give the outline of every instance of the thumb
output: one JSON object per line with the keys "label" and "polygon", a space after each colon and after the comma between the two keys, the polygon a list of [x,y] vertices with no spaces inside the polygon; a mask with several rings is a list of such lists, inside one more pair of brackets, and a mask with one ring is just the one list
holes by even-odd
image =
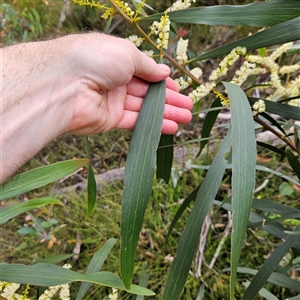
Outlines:
{"label": "thumb", "polygon": [[135,69],[134,76],[138,77],[144,80],[151,82],[157,82],[167,78],[170,74],[170,69],[167,65],[163,64],[158,64],[152,59],[137,49],[138,54],[134,56]]}

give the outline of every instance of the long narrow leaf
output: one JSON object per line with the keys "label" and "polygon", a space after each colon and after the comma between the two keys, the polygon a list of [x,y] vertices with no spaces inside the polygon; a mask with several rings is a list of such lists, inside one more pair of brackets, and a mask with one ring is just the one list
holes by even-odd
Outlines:
{"label": "long narrow leaf", "polygon": [[[300,182],[295,179],[292,177],[285,174],[281,172],[275,171],[271,169],[264,166],[258,165],[255,166],[255,167],[257,171],[267,172],[274,175],[278,176],[287,180],[291,182],[300,187]],[[190,168],[203,169],[208,170],[210,166],[206,165],[200,165],[190,164],[189,166]],[[232,164],[227,164],[227,169],[231,169],[232,168]]]}
{"label": "long narrow leaf", "polygon": [[[284,288],[290,289],[295,291],[300,292],[300,282],[289,277],[283,274],[277,272],[273,272],[267,280],[267,282],[269,282],[277,286],[286,287]],[[238,270],[239,273],[255,275],[259,272],[258,271],[252,269],[239,267]]]}
{"label": "long narrow leaf", "polygon": [[[116,239],[111,238],[94,254],[91,260],[87,269],[86,274],[91,274],[99,271],[100,270],[108,255],[110,251],[115,244],[116,243]],[[87,282],[83,282],[76,296],[76,300],[81,300],[85,295],[87,291],[91,284]]]}
{"label": "long narrow leaf", "polygon": [[73,173],[88,163],[88,159],[75,159],[71,160],[67,160],[62,162],[52,164],[34,169],[27,172],[21,174],[13,178],[5,184],[0,187],[0,201],[17,196],[21,194],[40,187],[65,177]]}
{"label": "long narrow leaf", "polygon": [[205,53],[190,60],[190,62],[218,57],[228,54],[232,49],[238,47],[238,46],[245,47],[249,50],[253,50],[265,47],[281,44],[292,41],[300,39],[300,32],[299,27],[300,17],[276,25],[263,31],[254,34],[250,36],[236,41],[217,48]]}
{"label": "long narrow leaf", "polygon": [[[262,288],[261,290],[260,288],[259,295],[263,297],[263,299],[270,300],[279,300],[276,296],[264,288]],[[248,287],[250,285],[250,281],[247,280],[242,283],[244,285],[242,286]]]}
{"label": "long narrow leaf", "polygon": [[222,143],[221,147],[213,161],[208,171],[206,176],[201,185],[199,190],[192,210],[178,244],[176,256],[172,264],[166,283],[163,295],[161,300],[174,300],[178,299],[186,281],[194,255],[198,245],[202,226],[205,218],[210,209],[221,183],[225,169],[226,169],[227,161],[225,157],[230,150],[230,141],[231,135],[229,131]]}
{"label": "long narrow leaf", "polygon": [[89,274],[82,274],[51,264],[45,264],[41,263],[31,266],[27,266],[20,264],[12,264],[0,263],[0,281],[10,282],[42,286],[52,286],[64,284],[77,281],[89,282],[106,286],[113,287],[118,289],[127,291],[134,294],[140,294],[150,296],[154,296],[153,292],[143,287],[132,285],[131,289],[125,289],[125,288],[119,276],[110,272],[100,272]]}
{"label": "long narrow leaf", "polygon": [[168,135],[162,134],[160,140],[159,145],[157,151],[157,163],[156,177],[165,181],[165,183],[168,183],[170,179],[172,167],[173,157],[174,145],[173,147],[174,142],[173,139],[174,141],[173,135]]}
{"label": "long narrow leaf", "polygon": [[186,209],[189,207],[190,203],[196,199],[198,192],[200,188],[200,185],[193,190],[183,202],[180,206],[172,220],[170,225],[166,236],[166,240],[167,240],[176,224],[179,219]]}
{"label": "long narrow leaf", "polygon": [[300,179],[300,163],[298,158],[288,149],[287,148],[286,152],[285,152],[289,162],[292,168],[296,174],[299,179]]}
{"label": "long narrow leaf", "polygon": [[[202,138],[206,138],[210,136],[210,133],[213,126],[220,111],[221,110],[211,110],[213,111],[209,111],[206,116],[202,127],[201,136]],[[200,149],[197,155],[198,156],[199,156],[209,140],[202,140],[200,143]],[[220,99],[218,97],[212,104],[210,108],[220,107],[221,105]]]}
{"label": "long narrow leaf", "polygon": [[120,255],[121,275],[124,284],[127,289],[130,288],[133,275],[134,264],[136,249],[145,211],[151,194],[156,162],[156,152],[159,142],[164,110],[165,98],[165,81],[151,84],[140,112],[132,138],[128,156],[125,167],[125,177],[124,182],[125,186],[122,203],[121,238],[121,251]]}
{"label": "long narrow leaf", "polygon": [[0,209],[0,225],[4,224],[6,222],[12,218],[20,214],[40,207],[49,204],[58,204],[62,205],[62,203],[60,200],[52,198],[41,198],[39,199],[33,199],[26,202],[24,202],[5,207],[2,209]]}
{"label": "long narrow leaf", "polygon": [[[143,263],[142,270],[140,275],[139,286],[142,286],[146,288],[148,284],[149,276],[146,271],[146,263],[147,262]],[[144,296],[142,295],[137,295],[136,300],[144,300]]]}
{"label": "long narrow leaf", "polygon": [[97,186],[93,169],[91,164],[89,161],[88,168],[88,177],[87,196],[87,201],[88,203],[86,215],[86,219],[89,217],[92,212],[96,202],[97,192]]}
{"label": "long narrow leaf", "polygon": [[232,135],[232,200],[233,214],[232,218],[233,230],[231,238],[231,272],[230,299],[234,299],[236,275],[241,251],[245,235],[250,212],[255,184],[256,147],[255,132],[255,128],[250,105],[246,96],[240,87],[233,84],[224,82],[230,101],[231,113]]}
{"label": "long narrow leaf", "polygon": [[[300,238],[296,235],[288,235],[285,241],[274,250],[270,256],[265,262],[263,266],[260,268],[258,272],[254,277],[251,283],[244,294],[241,300],[254,299],[258,292],[263,286],[277,266],[293,245],[297,239]],[[293,230],[296,231],[300,230],[300,224]]]}
{"label": "long narrow leaf", "polygon": [[278,154],[284,157],[285,155],[285,154],[284,150],[283,150],[279,148],[266,143],[257,141],[257,145],[266,149],[273,151],[273,152]]}
{"label": "long narrow leaf", "polygon": [[252,208],[266,212],[274,214],[281,214],[279,215],[287,214],[298,213],[300,217],[300,211],[299,209],[276,202],[272,202],[265,199],[258,199],[254,198],[252,204]]}
{"label": "long narrow leaf", "polygon": [[50,256],[43,259],[40,259],[32,263],[31,265],[34,265],[40,263],[52,264],[56,264],[68,259],[69,258],[75,255],[74,254],[74,253],[70,254],[61,254],[53,256]]}
{"label": "long narrow leaf", "polygon": [[273,117],[266,113],[261,113],[260,115],[264,118],[266,119],[274,126],[282,132],[285,137],[287,135],[285,131],[282,127]]}
{"label": "long narrow leaf", "polygon": [[[300,121],[300,107],[288,105],[289,104],[284,104],[272,101],[265,100],[266,107],[266,111],[273,114],[279,115],[285,118],[292,119]],[[248,98],[249,101],[252,106],[257,100],[260,100],[257,98]],[[300,18],[299,21],[300,23]]]}
{"label": "long narrow leaf", "polygon": [[[260,27],[268,27],[294,18],[300,15],[300,10],[298,0],[272,0],[274,1],[258,2],[246,5],[222,5],[206,7],[200,7],[170,12],[169,15],[171,21],[179,23],[217,25],[229,26],[236,25],[242,25]],[[162,14],[156,14],[148,17],[139,18],[142,20],[150,21],[159,20]]]}
{"label": "long narrow leaf", "polygon": [[[280,224],[281,223],[273,223],[265,225],[264,226],[264,222],[271,220],[265,215],[260,215],[256,213],[251,211],[250,214],[249,221],[249,225],[250,227],[252,223],[256,223],[256,224],[260,223],[260,229],[264,230],[272,235],[277,238],[284,240],[287,236],[285,232],[289,229]],[[215,200],[214,203],[215,205],[222,206],[222,208],[226,209],[227,210],[232,211],[232,207],[230,203],[225,203]],[[295,248],[300,250],[300,239],[296,240],[293,246]]]}

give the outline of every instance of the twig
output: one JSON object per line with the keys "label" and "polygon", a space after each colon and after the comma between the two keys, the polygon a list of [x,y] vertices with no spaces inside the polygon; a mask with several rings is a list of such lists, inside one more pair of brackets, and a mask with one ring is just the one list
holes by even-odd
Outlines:
{"label": "twig", "polygon": [[231,213],[232,212],[228,211],[228,221],[224,231],[223,236],[220,242],[212,259],[209,265],[209,268],[212,269],[220,253],[225,241],[227,237],[230,233],[230,232],[232,225]]}
{"label": "twig", "polygon": [[283,141],[288,145],[295,151],[297,152],[297,149],[294,143],[292,142],[280,133],[277,131],[271,126],[267,123],[262,120],[257,116],[254,116],[254,120],[261,125],[266,129],[273,133],[276,136]]}
{"label": "twig", "polygon": [[109,0],[118,14],[119,14],[140,33],[141,36],[159,52],[160,52],[162,56],[168,60],[177,68],[183,73],[187,75],[189,77],[196,83],[200,85],[204,84],[201,80],[196,77],[188,70],[181,64],[179,63],[169,55],[165,52],[158,48],[156,44],[145,32],[138,24],[135,19],[132,19],[124,13],[120,7],[116,4],[114,0]]}

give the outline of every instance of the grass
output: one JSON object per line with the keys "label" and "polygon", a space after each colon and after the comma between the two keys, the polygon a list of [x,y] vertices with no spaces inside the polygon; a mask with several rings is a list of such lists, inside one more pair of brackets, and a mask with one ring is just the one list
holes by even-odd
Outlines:
{"label": "grass", "polygon": [[[6,223],[1,232],[2,254],[1,260],[11,263],[15,262],[29,264],[34,261],[58,254],[73,253],[74,249],[80,249],[79,254],[68,261],[73,265],[73,270],[84,272],[95,251],[109,238],[113,237],[118,240],[102,269],[119,273],[119,253],[121,204],[123,183],[118,181],[104,186],[98,196],[96,207],[89,219],[85,220],[86,200],[85,191],[66,194],[60,196],[64,203],[64,208],[56,206],[34,211],[33,215],[47,221],[54,217],[59,223],[53,227],[54,231],[52,241],[46,240],[42,241],[40,236],[36,234],[30,235],[21,235],[16,231],[25,226],[32,226],[32,221],[27,214],[20,215]],[[134,283],[138,283],[140,270],[145,262],[149,276],[149,288],[155,291],[157,295],[151,299],[160,299],[162,290],[171,262],[174,257],[179,237],[184,227],[188,214],[188,209],[176,225],[169,239],[165,239],[170,223],[181,203],[202,179],[206,171],[193,169],[182,172],[175,189],[172,182],[166,184],[155,181],[150,204],[147,209],[137,251]],[[225,238],[223,245],[211,270],[208,266],[215,253],[223,236],[224,228],[228,221],[228,213],[225,209],[214,206],[207,220],[211,221],[205,243],[201,274],[201,279],[194,275],[198,266],[194,264],[184,290],[182,300],[196,299],[201,283],[206,287],[206,299],[227,299],[229,282],[229,273],[222,271],[229,267],[230,237]],[[115,132],[90,137],[93,163],[96,173],[123,166],[126,158],[126,153],[131,133]],[[55,140],[27,164],[23,169],[29,169],[43,164],[74,157],[85,157],[85,152],[82,138],[65,135]],[[249,228],[242,253],[240,266],[253,269],[257,269],[265,260],[269,254],[280,241],[261,230]],[[21,196],[18,201],[40,196],[51,194],[56,185],[52,184]],[[270,180],[268,186],[258,194],[263,198],[272,195],[278,195],[278,178],[273,176]],[[110,292],[110,288],[94,286],[85,299],[101,299]],[[225,177],[218,196],[220,200],[224,199],[230,194],[229,185],[230,172],[227,173],[228,179]],[[76,175],[63,181],[62,186],[69,186],[86,176],[86,169]],[[264,158],[271,156],[271,160],[266,162],[266,166],[273,167],[279,164],[284,168],[284,163],[278,161],[279,158],[265,152],[260,154]],[[241,274],[237,283],[237,297],[243,293],[242,282],[250,276]],[[286,297],[295,294],[274,286],[270,289]],[[289,205],[296,205],[298,197],[295,193],[285,198]],[[203,164],[210,160],[213,153],[208,153],[195,161]],[[136,299],[132,295],[121,293],[118,299]],[[184,166],[179,163],[174,165],[174,171],[182,170]],[[258,172],[258,182],[265,180],[265,174]],[[75,293],[79,286],[78,282],[71,285],[71,290]],[[283,202],[281,197],[275,197],[270,200]],[[188,135],[189,127],[181,129]],[[186,140],[184,134],[176,140]],[[187,145],[190,150],[196,145]]]}
{"label": "grass", "polygon": [[[71,253],[76,249],[80,253],[67,261],[73,265],[73,270],[84,272],[95,251],[109,238],[114,237],[118,240],[102,269],[119,273],[119,252],[121,203],[123,182],[115,182],[108,185],[104,185],[98,195],[97,203],[94,211],[88,220],[85,220],[86,196],[84,191],[61,195],[60,199],[64,202],[63,208],[56,206],[34,211],[32,215],[47,221],[54,217],[59,223],[52,227],[53,233],[52,240],[43,240],[38,234],[28,235],[21,235],[17,231],[25,226],[33,226],[34,222],[25,214],[19,216],[6,223],[1,229],[0,241],[1,245],[0,259],[5,262],[30,264],[34,261],[58,254]],[[184,227],[189,211],[185,212],[175,227],[170,238],[166,241],[166,235],[171,221],[183,200],[201,181],[207,171],[193,169],[185,170],[185,162],[189,159],[194,159],[196,144],[186,145],[189,154],[183,156],[183,161],[174,165],[174,180],[176,174],[178,182],[174,188],[173,182],[166,184],[155,182],[150,204],[146,212],[143,229],[141,233],[137,251],[134,283],[138,283],[140,271],[145,262],[149,276],[149,287],[158,294],[151,299],[160,299],[164,282],[171,262],[175,255],[178,239]],[[205,243],[201,273],[201,279],[194,276],[197,265],[195,261],[181,298],[185,300],[195,300],[202,284],[206,287],[205,298],[213,300],[228,299],[229,289],[229,273],[223,270],[229,267],[230,237],[223,238],[223,232],[228,220],[228,211],[215,205],[207,219],[208,231]],[[89,137],[92,156],[92,164],[96,174],[124,166],[128,151],[131,133],[114,131]],[[67,16],[66,24],[73,24],[68,28],[56,28],[62,3],[49,1],[52,6],[46,14],[47,7],[42,4],[39,9],[45,33],[77,31],[83,28],[102,29],[103,25],[97,12],[77,7],[72,15]],[[22,171],[43,165],[76,157],[86,157],[84,139],[66,134],[52,142],[22,168]],[[239,266],[258,269],[276,246],[281,242],[261,229],[248,228]],[[191,45],[192,52],[205,51],[210,44],[213,48],[225,42],[213,37],[218,36],[234,39],[231,35],[241,34],[241,32],[229,32],[227,28],[216,27],[212,30],[207,26],[184,27],[190,31],[188,37],[196,36],[201,45]],[[299,202],[299,196],[295,190],[290,196],[279,196],[279,186],[285,180],[271,175],[267,186],[255,195],[257,196],[296,207]],[[66,187],[85,179],[88,171],[85,169],[57,184],[52,184],[18,197],[14,202],[23,201],[35,197],[51,195],[57,186]],[[290,172],[285,161],[268,151],[263,150],[259,153],[260,163],[273,169],[279,168],[283,171]],[[175,139],[180,143],[200,136],[201,121],[196,115],[192,124],[180,128],[181,134]],[[216,199],[222,201],[230,195],[231,173],[228,169]],[[93,286],[85,299],[103,299],[111,290],[105,287]],[[267,283],[268,288],[280,299],[295,296],[294,292]],[[243,294],[242,282],[252,277],[239,273],[237,285],[237,299]],[[214,152],[208,152],[204,155],[192,163],[209,164],[214,156]],[[261,185],[270,174],[258,171],[257,176],[257,186]],[[213,268],[208,268],[222,239],[223,243]],[[126,26],[122,22],[113,33],[118,35],[122,31],[127,35]],[[121,293],[119,299],[136,299],[132,295]],[[211,62],[203,62],[207,74],[211,68]],[[74,295],[78,289],[79,284],[75,283],[70,286]],[[28,1],[18,2],[21,8],[32,5]],[[161,0],[160,11],[167,4]],[[220,133],[214,129],[214,137]],[[201,103],[202,107],[207,107],[207,103]],[[294,278],[299,274],[290,274]],[[219,142],[215,141],[216,149]]]}

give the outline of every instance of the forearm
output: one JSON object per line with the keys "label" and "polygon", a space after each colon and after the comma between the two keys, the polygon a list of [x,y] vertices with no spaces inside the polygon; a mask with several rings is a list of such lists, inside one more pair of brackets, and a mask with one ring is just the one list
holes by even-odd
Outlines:
{"label": "forearm", "polygon": [[62,99],[66,98],[70,90],[64,83],[59,71],[64,60],[62,59],[56,62],[52,61],[65,54],[50,42],[40,42],[38,43],[27,43],[9,47],[2,49],[2,85],[1,118],[0,147],[1,151],[0,156],[1,162],[0,179],[0,183],[2,183],[30,158],[33,156],[48,143],[64,131],[64,124],[60,124],[58,121],[63,119],[62,115],[64,108]]}

